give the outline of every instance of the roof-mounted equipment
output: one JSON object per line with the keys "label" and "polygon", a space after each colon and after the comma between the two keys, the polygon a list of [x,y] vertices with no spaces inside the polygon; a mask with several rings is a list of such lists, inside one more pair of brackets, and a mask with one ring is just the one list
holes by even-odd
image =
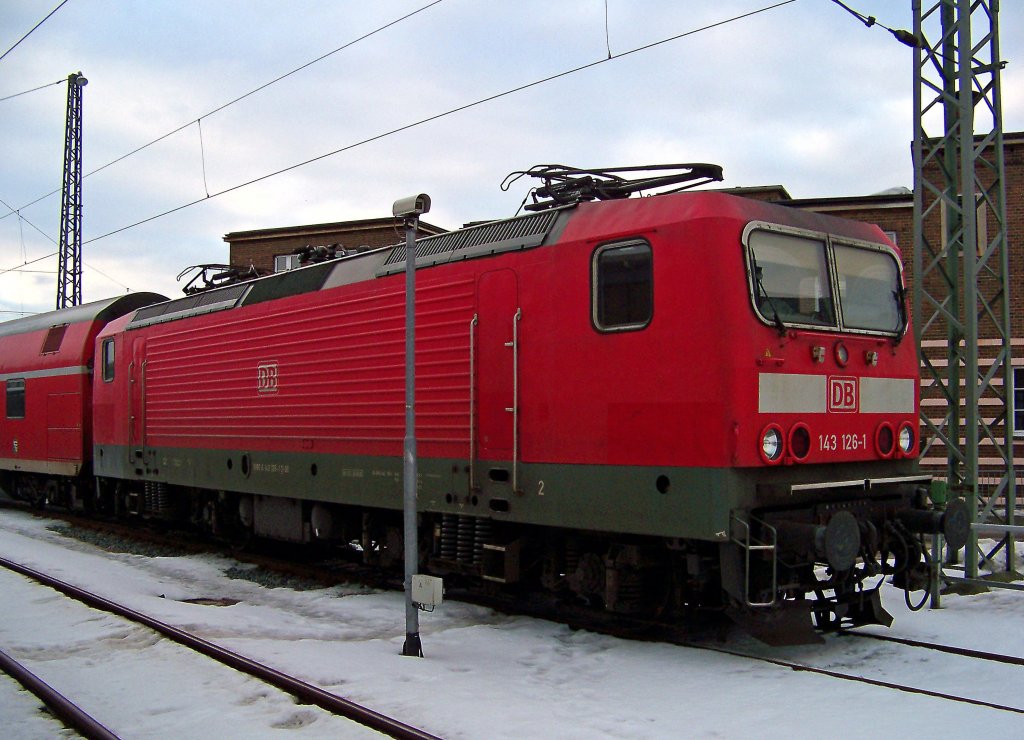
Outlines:
{"label": "roof-mounted equipment", "polygon": [[[584,201],[629,198],[631,194],[678,185],[682,186],[660,192],[676,192],[723,179],[722,168],[717,165],[701,163],[685,163],[591,169],[580,169],[557,164],[537,165],[527,170],[510,173],[501,184],[501,189],[506,192],[512,184],[525,175],[541,179],[543,184],[532,189],[528,196],[533,201],[523,206],[527,211],[540,211],[555,207],[575,204]],[[642,173],[641,176],[630,176],[634,173]]]}
{"label": "roof-mounted equipment", "polygon": [[267,274],[254,266],[246,268],[220,264],[202,264],[188,267],[179,273],[176,278],[179,282],[185,275],[192,271],[196,271],[195,275],[190,279],[182,289],[183,294],[190,295],[207,291],[213,289],[252,280]]}

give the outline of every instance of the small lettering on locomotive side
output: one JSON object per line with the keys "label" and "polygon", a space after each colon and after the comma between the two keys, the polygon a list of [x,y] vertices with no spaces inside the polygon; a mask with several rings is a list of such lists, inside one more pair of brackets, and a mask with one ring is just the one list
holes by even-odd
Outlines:
{"label": "small lettering on locomotive side", "polygon": [[290,473],[290,465],[286,464],[272,463],[263,463],[257,462],[253,464],[253,471],[256,473],[260,473],[286,475]]}
{"label": "small lettering on locomotive side", "polygon": [[270,394],[277,393],[278,389],[278,364],[275,360],[274,361],[260,362],[257,367],[257,390],[259,394]]}
{"label": "small lettering on locomotive side", "polygon": [[849,376],[828,376],[828,411],[841,413],[856,412],[858,408],[858,378]]}

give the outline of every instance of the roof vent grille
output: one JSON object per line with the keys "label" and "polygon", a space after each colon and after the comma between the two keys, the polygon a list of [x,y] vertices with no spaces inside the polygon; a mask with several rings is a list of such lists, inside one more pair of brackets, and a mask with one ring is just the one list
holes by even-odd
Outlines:
{"label": "roof vent grille", "polygon": [[[543,243],[560,213],[559,208],[548,211],[507,220],[494,222],[416,240],[416,268],[480,256],[535,247]],[[404,243],[395,246],[377,276],[393,274],[405,270],[406,250]]]}

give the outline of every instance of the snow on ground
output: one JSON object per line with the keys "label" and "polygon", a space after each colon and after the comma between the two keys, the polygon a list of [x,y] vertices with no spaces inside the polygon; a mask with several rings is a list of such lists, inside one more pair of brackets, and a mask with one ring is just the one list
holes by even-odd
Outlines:
{"label": "snow on ground", "polygon": [[[450,601],[420,619],[425,660],[400,656],[404,631],[403,595],[340,587],[308,591],[264,587],[224,575],[234,562],[215,556],[147,557],[107,552],[48,530],[54,522],[20,511],[0,510],[0,555],[101,594],[374,709],[446,738],[749,738],[861,737],[868,734],[928,738],[995,732],[1018,735],[1024,730],[1023,715],[834,679],[698,649],[627,641]],[[296,705],[249,679],[50,592],[40,590],[18,575],[0,571],[0,647],[76,699],[101,681],[115,684],[114,694],[96,694],[97,718],[126,737],[271,737],[284,730],[312,737],[359,737],[368,734],[316,709]],[[825,645],[763,650],[771,656],[1016,706],[1024,706],[1023,671],[867,640],[831,637]],[[897,620],[890,634],[1024,656],[1024,594],[1002,590],[971,597],[944,596],[942,609],[910,613],[900,592],[886,587],[883,601]],[[37,702],[0,675],[0,711],[5,738],[57,737],[60,727],[38,715]],[[139,666],[159,658],[167,681],[151,687],[158,709],[143,711],[116,701],[118,683],[148,681]],[[238,599],[233,606],[205,606],[184,602],[196,598]]]}

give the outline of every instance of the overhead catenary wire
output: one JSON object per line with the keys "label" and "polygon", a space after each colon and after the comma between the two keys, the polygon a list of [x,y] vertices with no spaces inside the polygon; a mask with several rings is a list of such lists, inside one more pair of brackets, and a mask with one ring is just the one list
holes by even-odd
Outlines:
{"label": "overhead catenary wire", "polygon": [[201,158],[202,170],[204,190],[208,199],[210,196],[207,175],[205,149],[203,140],[201,119],[198,119],[197,124],[199,137]]}
{"label": "overhead catenary wire", "polygon": [[[25,270],[24,268],[53,257],[57,256],[59,252],[53,252],[46,255],[34,259],[25,261],[22,264],[13,266],[8,268],[0,269],[0,275],[16,272],[51,274],[55,274],[56,271],[47,271]],[[120,281],[92,265],[82,262],[85,267],[99,274],[130,292],[131,288]]]}
{"label": "overhead catenary wire", "polygon": [[[211,199],[227,194],[359,147],[446,117],[519,92],[596,67],[602,64],[636,54],[700,33],[777,9],[795,2],[797,0],[782,0],[756,10],[741,14],[677,34],[566,70],[456,107],[395,128],[311,158],[212,193],[207,192],[205,196],[86,240],[82,244],[87,244],[104,239],[188,208]],[[37,260],[0,271],[0,274],[18,270],[34,262],[54,256],[55,252]],[[164,138],[192,124],[188,124],[160,138]],[[12,213],[16,212],[10,205],[0,200]],[[421,8],[419,12],[441,1],[437,1]],[[43,233],[29,221],[30,226]],[[131,155],[128,153],[114,162]]]}
{"label": "overhead catenary wire", "polygon": [[41,20],[12,46],[0,56],[0,62],[12,51],[26,39],[46,21],[68,2],[68,0],[62,0],[59,5],[54,8],[50,13]]}
{"label": "overhead catenary wire", "polygon": [[609,14],[608,7],[608,0],[604,0],[604,15],[605,35],[606,47],[608,58],[612,58],[612,52],[610,46]]}
{"label": "overhead catenary wire", "polygon": [[20,211],[20,209],[15,209],[9,205],[6,201],[0,198],[0,203],[11,211],[8,215],[17,215],[19,219],[19,224],[27,224],[34,230],[54,244],[58,243],[55,239],[41,229],[23,215]]}
{"label": "overhead catenary wire", "polygon": [[0,102],[2,102],[50,87],[67,83],[67,78],[62,78],[62,79],[23,91],[0,98]]}
{"label": "overhead catenary wire", "polygon": [[456,107],[389,130],[232,186],[143,219],[86,240],[82,244],[95,242],[183,210],[206,201],[241,189],[359,147],[519,92],[563,78],[631,55],[640,53],[681,39],[789,5],[798,0],[782,0],[773,4],[649,43],[554,74]]}
{"label": "overhead catenary wire", "polygon": [[[52,243],[58,245],[58,241],[42,230],[18,211],[11,209],[19,218],[19,232],[21,236],[22,264],[0,270],[0,275],[12,272],[38,272],[25,270],[27,266],[58,255],[57,251],[29,261],[24,245],[24,238],[21,225],[26,224]],[[99,274],[114,283],[130,291],[130,287],[96,267],[83,261],[85,267]],[[10,209],[10,205],[0,197],[0,204]]]}
{"label": "overhead catenary wire", "polygon": [[870,28],[876,25],[890,32],[897,40],[906,45],[913,47],[917,47],[922,44],[915,34],[909,31],[900,29],[894,29],[880,22],[873,16],[866,15],[854,9],[840,0],[832,0],[832,2],[845,10],[855,17],[868,28]]}
{"label": "overhead catenary wire", "polygon": [[[198,125],[203,118],[207,118],[295,74],[329,57],[355,45],[443,2],[445,0],[433,0],[419,8],[384,24],[366,33],[243,94],[162,135],[86,173],[83,177],[94,175],[194,125]],[[20,209],[25,209],[60,192],[60,187],[21,206]],[[13,214],[7,213],[0,217],[1,220]]]}
{"label": "overhead catenary wire", "polygon": [[0,269],[0,276],[7,273],[19,271],[26,266],[31,265],[49,258],[54,257],[59,253],[55,252],[24,262],[23,264],[8,268]]}

